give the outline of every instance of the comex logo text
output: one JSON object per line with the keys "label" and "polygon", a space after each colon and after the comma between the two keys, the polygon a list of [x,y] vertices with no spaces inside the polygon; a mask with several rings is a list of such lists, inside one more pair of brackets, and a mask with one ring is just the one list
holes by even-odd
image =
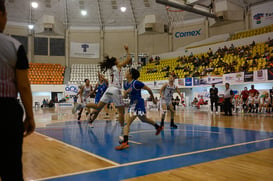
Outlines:
{"label": "comex logo text", "polygon": [[180,38],[194,36],[198,36],[202,34],[200,33],[202,29],[200,29],[198,30],[191,31],[185,32],[176,32],[175,35],[176,38]]}

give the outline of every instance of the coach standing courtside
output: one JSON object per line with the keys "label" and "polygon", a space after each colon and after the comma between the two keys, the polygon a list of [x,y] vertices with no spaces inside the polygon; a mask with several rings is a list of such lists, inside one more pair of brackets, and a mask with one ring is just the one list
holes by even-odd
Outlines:
{"label": "coach standing courtside", "polygon": [[215,84],[212,84],[212,87],[210,89],[210,94],[211,108],[211,112],[213,112],[213,102],[215,105],[215,110],[217,114],[218,110],[218,88],[215,87]]}
{"label": "coach standing courtside", "polygon": [[233,116],[232,115],[232,104],[233,92],[230,88],[230,84],[228,83],[226,83],[225,86],[226,88],[224,92],[224,109],[225,115]]}
{"label": "coach standing courtside", "polygon": [[[22,167],[22,150],[23,136],[26,136],[30,134],[34,131],[35,126],[32,107],[32,96],[28,76],[28,67],[29,69],[28,61],[24,47],[19,42],[12,38],[3,34],[4,29],[7,21],[7,14],[5,8],[4,0],[0,0],[0,116],[1,114],[0,123],[0,146],[1,144],[0,153],[0,180],[5,181],[19,181],[23,180]],[[23,110],[17,100],[18,93],[19,91],[26,113],[26,118],[23,123]]]}

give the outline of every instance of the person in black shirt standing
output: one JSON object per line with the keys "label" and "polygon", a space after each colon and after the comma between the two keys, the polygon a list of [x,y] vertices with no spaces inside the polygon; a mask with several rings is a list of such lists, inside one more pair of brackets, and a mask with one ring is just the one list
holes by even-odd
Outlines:
{"label": "person in black shirt standing", "polygon": [[213,103],[215,106],[216,114],[218,111],[218,88],[215,87],[215,84],[212,84],[212,87],[210,89],[210,94],[211,108],[211,112],[213,112]]}

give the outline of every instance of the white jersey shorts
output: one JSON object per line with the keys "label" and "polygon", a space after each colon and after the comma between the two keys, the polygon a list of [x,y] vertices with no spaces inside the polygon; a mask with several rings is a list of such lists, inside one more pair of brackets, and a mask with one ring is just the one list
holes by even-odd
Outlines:
{"label": "white jersey shorts", "polygon": [[102,97],[100,101],[101,101],[105,103],[109,103],[113,102],[116,107],[123,106],[124,106],[124,103],[121,90],[115,87],[109,87],[105,92]]}

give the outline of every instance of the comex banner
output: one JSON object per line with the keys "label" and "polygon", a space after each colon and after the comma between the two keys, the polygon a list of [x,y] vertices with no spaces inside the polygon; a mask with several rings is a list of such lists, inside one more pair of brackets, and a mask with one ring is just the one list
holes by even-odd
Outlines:
{"label": "comex banner", "polygon": [[81,43],[71,42],[70,47],[70,57],[83,58],[99,58],[100,47],[98,43]]}

